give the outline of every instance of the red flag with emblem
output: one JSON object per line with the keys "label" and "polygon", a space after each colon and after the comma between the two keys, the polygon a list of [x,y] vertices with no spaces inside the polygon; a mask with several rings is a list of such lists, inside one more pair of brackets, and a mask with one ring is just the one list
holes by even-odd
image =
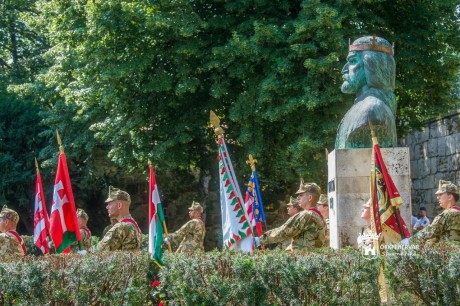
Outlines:
{"label": "red flag with emblem", "polygon": [[48,242],[46,238],[50,230],[49,219],[45,203],[42,182],[40,173],[38,169],[38,163],[36,166],[37,170],[36,183],[35,199],[34,210],[34,244],[41,250],[43,254],[47,254],[49,251]]}
{"label": "red flag with emblem", "polygon": [[65,154],[62,151],[59,156],[59,160],[54,187],[53,198],[50,221],[50,232],[56,249],[56,253],[69,253],[70,251],[68,247],[75,241],[80,241],[81,237],[78,222],[75,205]]}

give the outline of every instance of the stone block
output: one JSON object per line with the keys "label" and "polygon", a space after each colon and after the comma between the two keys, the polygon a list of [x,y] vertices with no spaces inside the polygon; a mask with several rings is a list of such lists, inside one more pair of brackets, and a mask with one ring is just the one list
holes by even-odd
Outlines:
{"label": "stone block", "polygon": [[428,140],[430,135],[430,131],[429,127],[424,127],[422,131],[419,132],[420,142],[424,142]]}
{"label": "stone block", "polygon": [[441,130],[439,128],[439,122],[436,121],[436,122],[431,123],[429,127],[430,131],[430,139],[437,138],[441,137]]}
{"label": "stone block", "polygon": [[430,174],[430,171],[429,160],[425,159],[419,159],[417,163],[418,168],[420,176],[421,178],[425,177]]}
{"label": "stone block", "polygon": [[445,139],[443,138],[439,138],[437,139],[438,143],[438,151],[437,156],[445,156],[446,154],[446,150]]}
{"label": "stone block", "polygon": [[444,137],[444,141],[446,149],[445,155],[451,155],[455,153],[456,149],[455,137],[454,137],[451,135]]}
{"label": "stone block", "polygon": [[438,152],[438,143],[437,139],[429,139],[427,145],[427,154],[429,157],[436,156]]}
{"label": "stone block", "polygon": [[437,173],[437,157],[431,157],[429,160],[430,174],[432,174],[432,175]]}
{"label": "stone block", "polygon": [[448,160],[446,156],[439,156],[437,159],[437,173],[442,172],[446,172],[448,169]]}

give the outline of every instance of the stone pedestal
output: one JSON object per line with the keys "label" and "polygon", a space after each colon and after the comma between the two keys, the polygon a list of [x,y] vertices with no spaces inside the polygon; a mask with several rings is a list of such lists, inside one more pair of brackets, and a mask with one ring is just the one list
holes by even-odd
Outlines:
{"label": "stone pedestal", "polygon": [[[340,149],[332,151],[328,157],[328,191],[330,230],[330,247],[337,249],[347,246],[357,246],[357,238],[365,226],[365,222],[361,218],[362,205],[369,199],[370,191],[370,176],[372,156],[372,148],[364,149]],[[383,158],[389,172],[404,202],[400,208],[401,214],[408,227],[410,227],[411,219],[411,185],[409,148],[403,147],[401,148],[391,148],[381,149]]]}

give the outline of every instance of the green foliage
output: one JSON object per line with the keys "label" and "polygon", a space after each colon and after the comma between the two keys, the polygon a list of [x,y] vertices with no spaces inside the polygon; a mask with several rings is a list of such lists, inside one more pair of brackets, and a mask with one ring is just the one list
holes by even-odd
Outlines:
{"label": "green foliage", "polygon": [[[162,190],[170,199],[189,189],[199,189],[191,172],[199,178],[210,172],[213,177],[217,172],[215,137],[208,125],[210,110],[214,110],[222,119],[234,164],[241,183],[248,180],[249,170],[245,162],[250,152],[258,161],[259,178],[267,204],[277,203],[276,199],[294,191],[300,177],[318,182],[323,188],[327,182],[324,149],[333,149],[337,126],[354,98],[340,93],[341,69],[346,59],[348,39],[370,34],[378,35],[396,43],[398,123],[400,133],[417,126],[429,117],[441,115],[458,106],[458,97],[451,89],[459,70],[459,30],[458,1],[416,1],[347,0],[343,1],[191,0],[158,1],[144,0],[71,1],[20,0],[1,2],[0,35],[0,58],[11,64],[11,68],[0,68],[4,87],[0,88],[0,97],[5,103],[0,112],[6,113],[19,98],[18,108],[29,107],[22,128],[12,124],[7,133],[39,137],[18,152],[20,147],[7,138],[4,146],[9,150],[1,162],[12,171],[4,179],[4,199],[9,203],[27,203],[23,196],[34,192],[25,182],[31,180],[32,169],[30,155],[39,155],[46,176],[54,169],[57,153],[55,130],[60,130],[66,151],[78,205],[85,208],[101,198],[101,189],[130,172],[145,173],[149,158],[169,182]],[[218,185],[215,179],[210,182],[213,189]],[[100,209],[89,213],[103,215]]]}
{"label": "green foliage", "polygon": [[111,305],[115,303],[119,305],[145,305],[149,299],[149,290],[151,281],[147,279],[148,256],[144,254],[125,252],[110,253],[86,256],[74,255],[53,255],[41,257],[27,257],[20,261],[12,261],[4,258],[0,266],[0,304],[5,305]]}
{"label": "green foliage", "polygon": [[460,302],[460,288],[457,284],[460,273],[460,244],[442,244],[438,245],[434,248],[428,247],[417,250],[410,256],[405,256],[404,253],[399,254],[397,253],[387,257],[385,274],[389,283],[398,302],[404,305],[414,304],[422,302],[427,305],[458,305]]}
{"label": "green foliage", "polygon": [[184,305],[327,305],[337,305],[353,301],[358,305],[378,305],[378,292],[377,275],[379,259],[365,260],[359,252],[347,250],[338,253],[328,252],[321,254],[311,254],[293,255],[278,251],[260,253],[250,256],[239,253],[222,253],[216,252],[208,253],[204,256],[193,256],[169,255],[164,259],[168,266],[161,270],[159,274],[162,284],[159,290],[164,290],[168,300]]}
{"label": "green foliage", "polygon": [[[276,250],[262,252],[258,251],[250,255],[233,252],[210,252],[198,255],[171,254],[167,252],[163,258],[166,265],[160,271],[146,253],[116,252],[99,254],[69,255],[27,256],[23,259],[3,257],[0,263],[0,304],[5,305],[82,305],[146,305],[163,301],[171,305],[379,305],[379,286],[377,280],[378,269],[381,261],[378,257],[363,256],[360,250],[346,249],[335,251],[328,249],[313,253],[294,254]],[[416,249],[412,253],[394,252],[384,258],[384,273],[390,289],[394,305],[457,305],[460,301],[460,287],[456,285],[460,272],[460,245],[444,244],[428,248]],[[162,283],[152,289],[151,283],[157,279]]]}

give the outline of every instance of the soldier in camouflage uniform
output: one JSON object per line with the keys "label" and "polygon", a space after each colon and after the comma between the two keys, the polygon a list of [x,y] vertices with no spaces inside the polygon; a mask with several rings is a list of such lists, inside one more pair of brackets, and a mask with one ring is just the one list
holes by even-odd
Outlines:
{"label": "soldier in camouflage uniform", "polygon": [[[290,197],[290,200],[288,204],[287,202],[287,214],[291,217],[303,210],[299,205],[299,204],[296,198],[292,197]],[[288,239],[284,241],[279,244],[279,247],[284,250],[285,249],[291,244],[291,238]]]}
{"label": "soldier in camouflage uniform", "polygon": [[[79,208],[76,212],[77,213],[79,228],[80,228],[81,242],[82,246],[84,250],[88,250],[91,246],[91,233],[87,226],[87,223],[89,218],[85,211],[84,210]],[[70,246],[72,252],[77,252],[79,249],[79,242],[77,241]]]}
{"label": "soldier in camouflage uniform", "polygon": [[119,250],[127,250],[136,251],[141,249],[141,232],[136,222],[130,214],[129,207],[131,202],[130,195],[126,192],[117,188],[110,186],[108,198],[105,202],[107,203],[106,209],[108,210],[109,218],[118,220],[118,222],[107,232],[99,243],[91,248],[90,252],[110,251]]}
{"label": "soldier in camouflage uniform", "polygon": [[295,215],[301,211],[302,210],[296,198],[290,197],[290,200],[288,204],[287,202],[287,214],[291,217]]}
{"label": "soldier in camouflage uniform", "polygon": [[459,198],[459,192],[458,187],[451,182],[450,181],[440,180],[438,189],[436,193],[438,202],[443,210],[443,212],[434,219],[433,222],[415,235],[415,239],[419,240],[421,243],[425,242],[428,244],[433,244],[442,241],[460,241],[460,209],[457,205]]}
{"label": "soldier in camouflage uniform", "polygon": [[322,217],[320,212],[315,208],[319,198],[321,191],[320,187],[314,183],[304,183],[302,179],[298,192],[296,192],[298,201],[302,211],[288,219],[282,226],[265,232],[260,238],[256,236],[255,241],[256,245],[260,244],[265,245],[280,242],[291,238],[291,242],[286,250],[290,251],[309,250],[325,246],[325,222]]}
{"label": "soldier in camouflage uniform", "polygon": [[326,245],[329,245],[330,235],[330,231],[329,212],[329,208],[327,196],[326,194],[321,194],[316,206],[318,210],[321,214],[324,219],[326,225],[325,232]]}
{"label": "soldier in camouflage uniform", "polygon": [[8,209],[5,205],[0,213],[0,255],[19,255],[23,256],[26,255],[26,248],[21,236],[16,232],[17,223],[19,222],[19,215],[14,210]]}
{"label": "soldier in camouflage uniform", "polygon": [[179,253],[185,253],[204,252],[204,248],[203,244],[205,233],[205,226],[203,221],[201,217],[203,212],[203,208],[200,204],[196,202],[192,202],[192,204],[189,208],[189,215],[191,219],[178,230],[165,238],[165,243],[168,243],[172,241],[180,241],[179,247],[176,252]]}

